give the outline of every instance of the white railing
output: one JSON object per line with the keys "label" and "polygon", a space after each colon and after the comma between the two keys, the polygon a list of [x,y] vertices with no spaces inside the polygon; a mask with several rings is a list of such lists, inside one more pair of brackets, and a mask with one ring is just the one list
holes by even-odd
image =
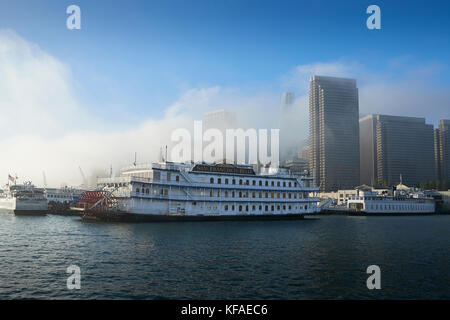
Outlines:
{"label": "white railing", "polygon": [[98,178],[97,180],[97,184],[105,184],[122,183],[126,183],[131,181],[131,177],[110,177],[108,178]]}

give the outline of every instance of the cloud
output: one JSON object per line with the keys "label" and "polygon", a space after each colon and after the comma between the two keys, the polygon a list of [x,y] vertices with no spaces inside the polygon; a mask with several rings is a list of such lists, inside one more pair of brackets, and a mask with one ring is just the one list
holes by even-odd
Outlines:
{"label": "cloud", "polygon": [[349,62],[343,61],[333,61],[331,62],[318,62],[310,64],[305,64],[297,66],[287,73],[282,79],[282,83],[285,88],[289,88],[303,94],[307,93],[309,86],[309,80],[312,75],[323,75],[341,77],[354,77],[359,75],[364,71],[364,67],[360,63],[353,61]]}
{"label": "cloud", "polygon": [[[91,172],[98,172],[100,168],[107,172],[111,163],[114,167],[132,162],[136,150],[141,160],[156,160],[159,154],[159,148],[166,143],[170,132],[174,128],[188,124],[188,119],[183,116],[181,112],[169,112],[164,119],[146,119],[132,127],[119,130],[99,130],[103,127],[102,120],[93,118],[88,109],[79,102],[74,91],[74,81],[69,67],[37,46],[9,30],[0,30],[0,105],[0,118],[2,153],[0,157],[0,177],[7,178],[8,173],[17,174],[22,181],[31,179],[38,184],[42,184],[44,170],[49,185],[58,186],[62,182],[77,185],[82,182],[78,167],[82,167],[88,176]],[[177,110],[175,105],[168,110]]]}
{"label": "cloud", "polygon": [[[158,160],[161,146],[170,144],[170,133],[177,128],[192,128],[194,120],[201,120],[205,111],[224,108],[235,110],[245,109],[248,115],[242,116],[251,119],[271,108],[272,103],[267,95],[256,96],[242,94],[239,90],[216,87],[188,89],[172,104],[167,107],[164,115],[161,119],[148,118],[127,127],[120,125],[117,129],[113,129],[80,102],[74,89],[75,83],[69,67],[37,46],[11,31],[0,30],[0,116],[2,153],[0,157],[0,181],[4,177],[6,183],[7,174],[17,174],[21,181],[30,180],[42,186],[44,170],[48,186],[58,186],[63,182],[73,185],[78,185],[82,183],[79,167],[83,169],[87,176],[108,173],[111,165],[116,172],[122,166],[131,164],[137,151],[138,162],[149,162]],[[254,122],[243,120],[242,125],[248,125]],[[270,115],[261,122],[269,123]]]}
{"label": "cloud", "polygon": [[0,141],[17,133],[33,133],[37,132],[49,136],[62,133],[78,124],[86,123],[86,118],[75,97],[71,86],[72,76],[68,67],[55,58],[46,53],[36,45],[29,42],[9,30],[0,30],[0,106],[1,110],[0,123],[2,130]]}

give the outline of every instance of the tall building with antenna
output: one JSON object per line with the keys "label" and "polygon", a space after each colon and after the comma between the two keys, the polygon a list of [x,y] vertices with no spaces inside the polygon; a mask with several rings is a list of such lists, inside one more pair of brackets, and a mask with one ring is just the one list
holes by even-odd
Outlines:
{"label": "tall building with antenna", "polygon": [[295,103],[295,95],[293,92],[287,91],[289,92],[284,92],[282,95],[281,102],[281,106],[282,110],[286,110],[290,107]]}

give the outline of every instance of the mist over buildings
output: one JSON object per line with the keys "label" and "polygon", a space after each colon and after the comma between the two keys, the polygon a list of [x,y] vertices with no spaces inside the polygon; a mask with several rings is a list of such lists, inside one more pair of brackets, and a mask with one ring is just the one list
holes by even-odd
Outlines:
{"label": "mist over buildings", "polygon": [[[358,80],[360,91],[360,113],[404,114],[425,117],[431,122],[450,117],[450,94],[448,90],[435,85],[430,80],[441,71],[433,66],[412,66],[405,71],[404,67],[393,66],[394,71],[399,71],[395,79],[388,75],[381,75],[367,71],[360,63],[340,61],[293,66],[292,70],[280,70],[285,74],[274,80],[274,89],[270,91],[263,89],[250,92],[237,88],[214,86],[187,89],[165,108],[163,116],[156,118],[151,114],[132,125],[115,127],[97,115],[78,98],[76,82],[68,65],[44,51],[37,45],[9,30],[0,30],[0,126],[2,130],[0,137],[3,152],[0,156],[0,184],[6,183],[8,174],[17,175],[21,181],[30,180],[42,186],[44,170],[48,186],[59,186],[63,182],[77,187],[83,183],[80,167],[91,184],[98,176],[109,175],[111,166],[114,174],[118,174],[120,167],[133,164],[136,152],[138,163],[159,161],[161,147],[171,146],[170,137],[174,129],[181,128],[192,130],[194,120],[202,120],[204,113],[224,108],[235,113],[237,126],[244,128],[280,129],[280,159],[296,156],[308,143],[308,94],[309,78],[313,73],[334,76],[350,76]],[[287,91],[292,92],[296,99],[289,98],[289,108],[281,108],[281,96]]]}

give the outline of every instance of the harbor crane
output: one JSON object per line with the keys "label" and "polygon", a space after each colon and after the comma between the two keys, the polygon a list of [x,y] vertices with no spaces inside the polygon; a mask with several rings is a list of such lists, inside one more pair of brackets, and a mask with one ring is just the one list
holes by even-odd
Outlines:
{"label": "harbor crane", "polygon": [[43,171],[43,181],[44,189],[48,188],[47,187],[47,183],[45,171]]}
{"label": "harbor crane", "polygon": [[85,190],[88,186],[87,180],[86,178],[81,167],[82,166],[79,166],[79,170],[82,177],[82,186]]}

